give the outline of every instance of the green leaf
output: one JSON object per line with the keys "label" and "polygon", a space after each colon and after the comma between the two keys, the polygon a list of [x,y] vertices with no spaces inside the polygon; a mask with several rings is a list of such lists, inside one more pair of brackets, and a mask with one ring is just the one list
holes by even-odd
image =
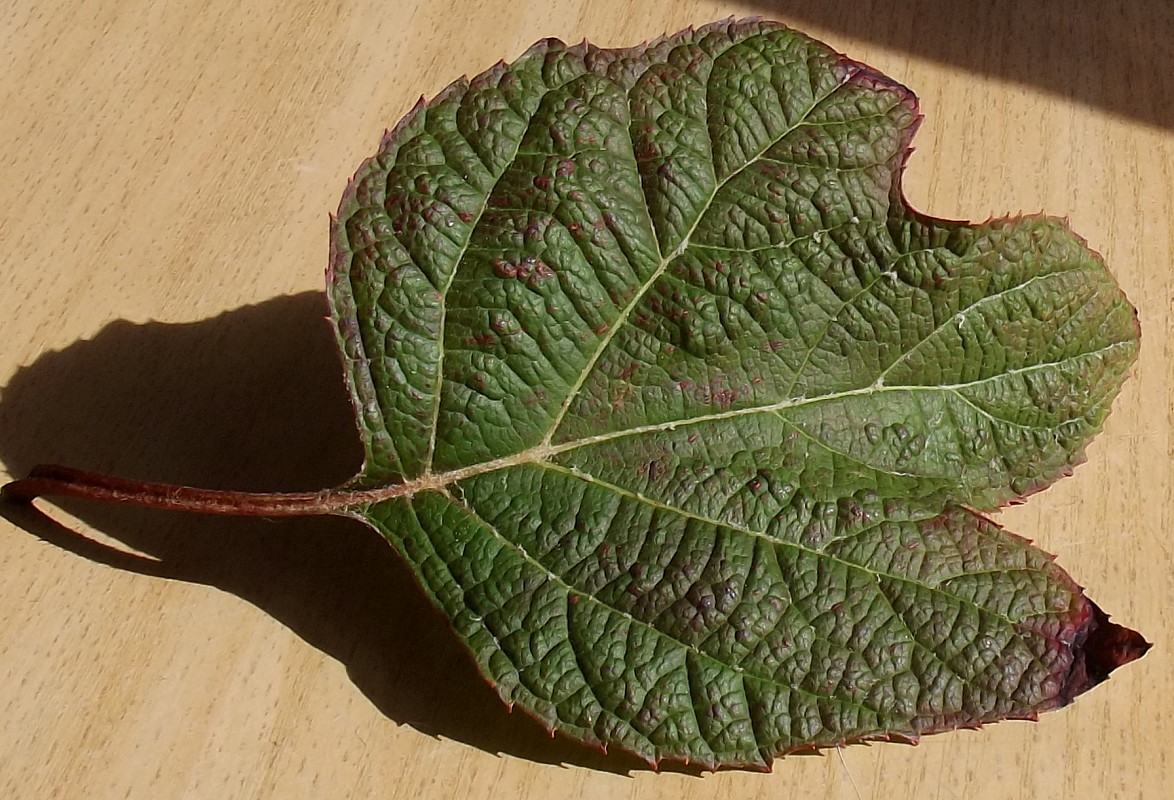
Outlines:
{"label": "green leaf", "polygon": [[916,740],[920,734],[1033,715],[1065,704],[1147,647],[1138,635],[1112,624],[1050,557],[976,514],[1043,488],[1077,464],[1138,352],[1136,314],[1096,255],[1056,218],[1013,218],[978,225],[934,219],[907,207],[899,177],[920,116],[908,89],[794,31],[766,22],[723,22],[622,51],[542,41],[516,61],[454,84],[400,121],[347,187],[333,229],[329,295],[367,458],[354,487],[368,491],[349,511],[381,531],[409,564],[505,701],[583,742],[704,764],[768,766],[775,755],[869,739]]}

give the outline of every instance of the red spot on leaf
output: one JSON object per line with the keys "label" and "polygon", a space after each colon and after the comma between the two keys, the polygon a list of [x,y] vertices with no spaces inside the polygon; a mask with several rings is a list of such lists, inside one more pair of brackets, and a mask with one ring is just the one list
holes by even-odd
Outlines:
{"label": "red spot on leaf", "polygon": [[732,389],[723,389],[712,392],[712,403],[727,409],[737,399],[738,393]]}
{"label": "red spot on leaf", "polygon": [[533,256],[527,256],[517,261],[497,258],[491,262],[495,272],[501,278],[511,278],[526,281],[532,284],[537,280],[554,276],[554,272],[546,263]]}
{"label": "red spot on leaf", "polygon": [[492,261],[492,265],[497,275],[504,278],[513,278],[517,276],[517,265],[504,259],[497,258]]}

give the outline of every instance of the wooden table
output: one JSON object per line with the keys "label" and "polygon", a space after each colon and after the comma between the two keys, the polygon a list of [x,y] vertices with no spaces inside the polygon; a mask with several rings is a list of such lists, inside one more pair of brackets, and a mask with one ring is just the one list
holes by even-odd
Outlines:
{"label": "wooden table", "polygon": [[357,164],[416,99],[549,36],[618,46],[723,16],[759,13],[793,24],[916,89],[926,117],[905,182],[912,204],[940,216],[978,218],[1018,211],[1065,214],[1107,261],[1141,313],[1143,353],[1085,467],[999,520],[1050,550],[1104,608],[1157,643],[1151,653],[1069,707],[1040,720],[927,738],[919,747],[875,746],[778,761],[772,774],[652,772],[622,755],[604,758],[506,713],[376,534],[340,520],[235,521],[69,504],[45,505],[53,520],[7,507],[0,527],[0,796],[8,798],[706,798],[1160,798],[1174,785],[1169,743],[1174,737],[1174,546],[1170,545],[1174,363],[1170,358],[1174,212],[1174,14],[1139,4],[993,2],[709,2],[705,0],[240,1],[13,0],[0,23],[0,271],[0,459],[11,477],[44,460],[139,477],[245,489],[305,489],[337,484],[360,462],[320,295],[327,252],[327,216]]}

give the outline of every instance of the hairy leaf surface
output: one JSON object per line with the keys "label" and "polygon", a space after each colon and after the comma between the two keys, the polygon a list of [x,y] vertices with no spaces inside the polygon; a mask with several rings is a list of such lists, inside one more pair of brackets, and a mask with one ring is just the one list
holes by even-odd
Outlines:
{"label": "hairy leaf surface", "polygon": [[1045,487],[1079,461],[1138,351],[1136,315],[1097,256],[1059,220],[1034,216],[973,224],[933,219],[907,207],[899,178],[919,116],[908,89],[794,31],[766,22],[724,22],[623,51],[548,41],[417,106],[383,141],[346,190],[333,231],[329,294],[367,457],[356,485],[385,497],[350,509],[383,533],[407,561],[506,702],[585,742],[709,765],[767,765],[778,754],[875,738],[915,739],[924,733],[1027,716],[1065,704],[1145,649],[1139,636],[1114,625],[1045,554],[976,514]]}

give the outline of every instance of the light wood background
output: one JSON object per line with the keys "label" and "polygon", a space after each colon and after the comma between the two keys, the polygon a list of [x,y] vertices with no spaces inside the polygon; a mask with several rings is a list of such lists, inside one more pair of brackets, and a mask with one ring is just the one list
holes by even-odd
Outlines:
{"label": "light wood background", "polygon": [[604,758],[505,713],[376,534],[340,520],[236,521],[74,505],[44,507],[53,520],[7,508],[0,522],[0,796],[7,798],[644,798],[1170,798],[1174,728],[1174,547],[1171,543],[1172,239],[1174,208],[1174,15],[1166,3],[861,1],[561,0],[10,0],[0,21],[0,377],[0,460],[11,477],[42,461],[209,486],[291,490],[332,485],[356,470],[359,455],[323,313],[328,218],[350,173],[415,100],[548,36],[619,46],[730,15],[762,14],[790,23],[906,83],[920,95],[926,119],[905,182],[913,204],[939,216],[979,218],[1019,211],[1064,215],[1101,252],[1141,313],[1143,353],[1087,463],[1072,477],[999,519],[1052,551],[1107,611],[1156,642],[1151,653],[1066,709],[1041,719],[928,738],[919,747],[873,746],[778,761],[772,774],[652,772],[622,755]]}

